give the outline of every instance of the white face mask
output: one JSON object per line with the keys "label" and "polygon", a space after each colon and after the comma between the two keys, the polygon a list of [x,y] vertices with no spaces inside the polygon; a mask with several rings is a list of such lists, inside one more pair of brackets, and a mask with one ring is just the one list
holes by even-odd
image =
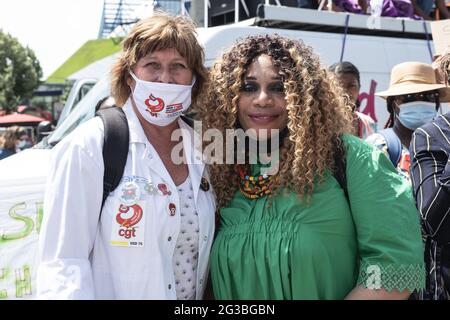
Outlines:
{"label": "white face mask", "polygon": [[130,74],[136,82],[136,84],[132,95],[137,108],[146,121],[159,126],[167,126],[173,122],[184,112],[188,109],[191,103],[191,98],[192,88],[195,83],[195,75],[191,85],[184,85],[150,82],[138,79],[136,75],[130,70]]}

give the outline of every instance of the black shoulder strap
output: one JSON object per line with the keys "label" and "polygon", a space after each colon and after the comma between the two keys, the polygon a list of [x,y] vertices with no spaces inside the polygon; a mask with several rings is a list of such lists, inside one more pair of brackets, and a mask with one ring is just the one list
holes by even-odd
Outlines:
{"label": "black shoulder strap", "polygon": [[194,117],[191,115],[181,115],[181,119],[188,125],[193,128],[194,126]]}
{"label": "black shoulder strap", "polygon": [[103,208],[105,201],[109,194],[117,188],[123,175],[129,148],[129,129],[126,116],[122,108],[115,107],[97,111],[96,115],[102,119],[104,126],[104,137],[103,154],[104,168],[103,191],[103,196],[101,209]]}
{"label": "black shoulder strap", "polygon": [[334,158],[334,167],[333,174],[335,178],[343,190],[347,200],[349,200],[347,184],[346,175],[346,157],[344,144],[341,138],[336,138],[334,143],[335,147],[333,154]]}

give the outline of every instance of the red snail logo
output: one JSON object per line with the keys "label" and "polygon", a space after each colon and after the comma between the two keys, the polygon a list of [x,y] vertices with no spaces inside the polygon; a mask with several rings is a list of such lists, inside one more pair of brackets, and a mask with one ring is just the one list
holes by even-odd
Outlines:
{"label": "red snail logo", "polygon": [[145,104],[148,108],[147,111],[149,111],[151,113],[156,113],[161,112],[164,108],[165,105],[163,100],[160,98],[156,97],[152,94],[150,94],[149,98],[145,100]]}
{"label": "red snail logo", "polygon": [[[143,211],[141,207],[139,205],[135,204],[136,205],[128,206],[124,205],[120,205],[119,209],[119,213],[116,216],[116,220],[120,225],[124,227],[129,228],[137,224],[141,219],[143,215]],[[131,209],[129,208],[133,209],[133,213],[132,217],[128,218],[122,218],[122,214],[129,213],[127,212]]]}

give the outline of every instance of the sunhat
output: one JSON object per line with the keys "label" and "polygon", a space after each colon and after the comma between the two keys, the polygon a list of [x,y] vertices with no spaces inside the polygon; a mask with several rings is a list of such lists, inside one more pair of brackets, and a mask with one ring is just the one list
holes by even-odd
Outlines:
{"label": "sunhat", "polygon": [[405,62],[397,65],[392,68],[389,88],[386,90],[375,94],[384,98],[391,96],[395,96],[416,93],[433,90],[441,89],[447,87],[443,84],[438,84],[436,81],[436,77],[435,72],[431,65],[418,62]]}

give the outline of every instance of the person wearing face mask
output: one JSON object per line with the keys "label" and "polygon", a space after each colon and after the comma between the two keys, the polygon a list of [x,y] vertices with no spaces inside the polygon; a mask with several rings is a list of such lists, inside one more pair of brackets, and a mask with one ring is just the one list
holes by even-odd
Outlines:
{"label": "person wearing face mask", "polygon": [[434,119],[440,106],[439,90],[446,86],[437,82],[433,68],[428,64],[417,62],[405,62],[394,66],[391,72],[390,86],[386,91],[375,93],[387,100],[387,109],[390,115],[385,127],[385,129],[368,137],[366,141],[382,150],[389,158],[401,176],[410,181],[410,154],[408,150],[414,130]]}
{"label": "person wearing face mask", "polygon": [[[450,210],[450,112],[439,116],[431,122],[420,127],[414,131],[410,146],[411,158],[411,166],[410,170],[416,203],[422,222],[422,231],[425,242],[425,258],[427,273],[426,288],[419,293],[419,298],[425,300],[450,300],[450,220],[448,215]],[[450,52],[438,58],[434,64],[440,82],[447,85],[450,71]],[[440,90],[441,102],[448,102],[450,98],[450,86]]]}
{"label": "person wearing face mask", "polygon": [[96,117],[81,125],[53,149],[44,204],[44,215],[40,238],[40,262],[37,275],[38,298],[45,299],[202,299],[205,286],[209,255],[214,232],[215,202],[204,163],[195,160],[194,131],[181,117],[191,105],[196,104],[203,90],[207,72],[203,65],[204,53],[196,38],[194,24],[186,17],[172,17],[160,12],[139,21],[124,40],[122,53],[113,66],[111,73],[111,95],[126,117],[129,129],[129,149],[122,179],[118,187],[108,195],[102,208],[104,164],[102,154],[104,127],[100,118]]}
{"label": "person wearing face mask", "polygon": [[24,128],[22,128],[17,126],[13,126],[6,129],[2,136],[0,134],[0,160],[4,159],[14,154],[32,146],[32,143]]}
{"label": "person wearing face mask", "polygon": [[23,131],[20,135],[19,140],[16,145],[16,152],[19,152],[32,147],[33,145],[33,143],[31,139],[27,133],[25,132],[27,131]]}
{"label": "person wearing face mask", "polygon": [[345,92],[354,104],[353,110],[354,116],[353,124],[355,135],[362,139],[366,138],[373,133],[377,132],[377,128],[376,124],[370,116],[359,112],[360,102],[358,99],[361,87],[359,70],[351,63],[345,60],[344,62],[336,63],[329,68],[337,77]]}

